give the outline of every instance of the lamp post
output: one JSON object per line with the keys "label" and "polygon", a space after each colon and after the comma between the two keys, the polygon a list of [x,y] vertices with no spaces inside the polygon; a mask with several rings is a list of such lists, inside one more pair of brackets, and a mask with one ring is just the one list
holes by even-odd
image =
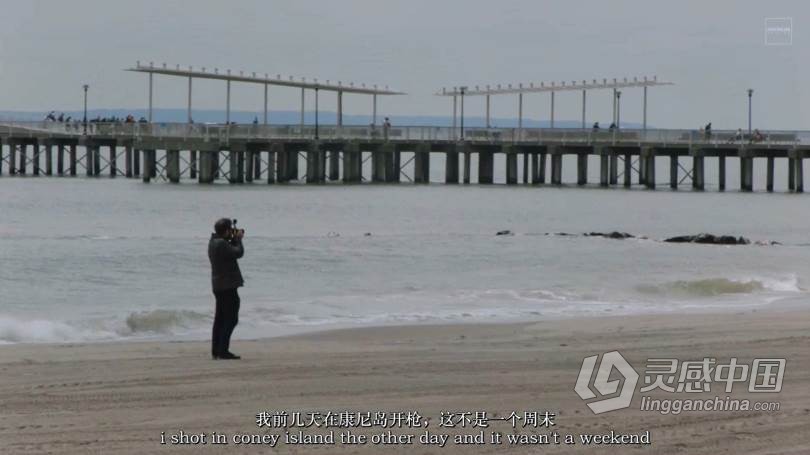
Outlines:
{"label": "lamp post", "polygon": [[616,91],[616,129],[620,129],[620,105],[621,91]]}
{"label": "lamp post", "polygon": [[750,138],[752,131],[752,95],[754,90],[752,89],[747,89],[748,97],[748,132]]}
{"label": "lamp post", "polygon": [[83,134],[86,135],[87,133],[87,100],[89,85],[84,83],[83,87],[84,93],[84,106],[83,127]]}
{"label": "lamp post", "polygon": [[459,89],[461,97],[460,102],[460,137],[463,142],[464,139],[464,97],[467,87],[462,85]]}

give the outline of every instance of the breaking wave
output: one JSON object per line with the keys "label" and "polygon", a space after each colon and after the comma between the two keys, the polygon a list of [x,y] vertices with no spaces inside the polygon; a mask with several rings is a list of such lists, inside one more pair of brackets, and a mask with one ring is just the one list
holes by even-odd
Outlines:
{"label": "breaking wave", "polygon": [[206,322],[210,320],[210,316],[206,314],[187,310],[168,310],[158,309],[158,310],[135,312],[130,314],[125,320],[126,326],[131,333],[172,333],[179,329],[190,329],[200,326],[202,322]]}
{"label": "breaking wave", "polygon": [[635,288],[639,291],[646,294],[669,295],[681,295],[695,297],[709,297],[730,294],[750,294],[767,291],[784,292],[801,292],[797,278],[793,276],[786,279],[765,279],[761,278],[741,279],[715,278],[692,280],[678,280],[656,285],[640,285]]}

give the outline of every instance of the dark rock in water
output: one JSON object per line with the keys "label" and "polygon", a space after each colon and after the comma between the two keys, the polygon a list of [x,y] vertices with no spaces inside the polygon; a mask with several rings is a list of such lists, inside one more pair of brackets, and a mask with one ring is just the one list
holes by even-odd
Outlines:
{"label": "dark rock in water", "polygon": [[368,232],[364,233],[364,236],[372,236],[372,233],[371,232]]}
{"label": "dark rock in water", "polygon": [[750,240],[743,237],[737,237],[726,235],[722,235],[718,236],[711,234],[702,233],[697,235],[689,235],[672,237],[664,240],[664,242],[673,243],[692,243],[705,244],[728,245],[747,245],[751,243]]}
{"label": "dark rock in water", "polygon": [[511,235],[513,235],[513,233],[509,230],[501,230],[496,233],[496,236]]}
{"label": "dark rock in water", "polygon": [[591,236],[591,237],[595,236],[608,238],[613,239],[623,239],[634,238],[634,236],[628,233],[622,232],[614,231],[607,233],[598,232],[594,232],[583,234],[586,236]]}

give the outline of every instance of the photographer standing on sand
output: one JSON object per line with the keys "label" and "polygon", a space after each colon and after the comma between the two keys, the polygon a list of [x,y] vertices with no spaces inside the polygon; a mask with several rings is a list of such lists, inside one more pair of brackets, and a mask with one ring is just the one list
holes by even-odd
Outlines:
{"label": "photographer standing on sand", "polygon": [[244,248],[242,244],[244,230],[236,228],[236,220],[223,218],[216,221],[214,227],[215,233],[212,234],[208,247],[208,255],[211,263],[213,292],[216,299],[216,307],[213,325],[212,342],[212,359],[238,359],[241,358],[229,351],[230,338],[237,323],[240,301],[237,288],[243,286],[244,282],[237,262],[244,254]]}

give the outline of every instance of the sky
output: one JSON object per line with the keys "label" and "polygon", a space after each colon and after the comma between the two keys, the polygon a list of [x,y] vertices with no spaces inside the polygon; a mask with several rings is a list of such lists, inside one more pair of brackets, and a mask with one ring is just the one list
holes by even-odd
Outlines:
{"label": "sky", "polygon": [[[147,75],[123,71],[137,62],[225,69],[391,86],[409,94],[379,99],[379,115],[452,115],[451,100],[433,95],[443,87],[652,76],[676,83],[648,90],[648,122],[664,128],[696,128],[712,120],[714,128],[747,128],[748,104],[746,89],[753,88],[753,126],[765,129],[810,129],[810,31],[810,1],[661,1],[419,0],[397,1],[346,0],[132,1],[90,0],[0,0],[0,111],[81,110],[83,84],[90,84],[89,101],[91,108],[146,108],[148,97]],[[154,92],[155,108],[186,108],[187,80],[156,75]],[[203,109],[225,108],[225,82],[199,80],[194,83],[193,107]],[[262,110],[263,90],[261,85],[233,84],[232,110]],[[587,121],[611,122],[611,92],[589,91]],[[556,119],[578,120],[581,115],[581,94],[563,91],[555,96]],[[270,110],[298,110],[301,92],[294,88],[270,87]],[[624,89],[621,102],[623,121],[642,122],[642,89]],[[766,43],[766,19],[789,17],[791,45]],[[543,120],[549,117],[549,94],[531,94],[524,97],[524,117]],[[517,117],[517,95],[493,97],[492,117]],[[371,96],[344,95],[344,113],[370,114]],[[467,97],[465,115],[484,115],[484,97]],[[319,96],[321,110],[336,110],[334,93]],[[313,95],[307,94],[307,109],[314,109]]]}

